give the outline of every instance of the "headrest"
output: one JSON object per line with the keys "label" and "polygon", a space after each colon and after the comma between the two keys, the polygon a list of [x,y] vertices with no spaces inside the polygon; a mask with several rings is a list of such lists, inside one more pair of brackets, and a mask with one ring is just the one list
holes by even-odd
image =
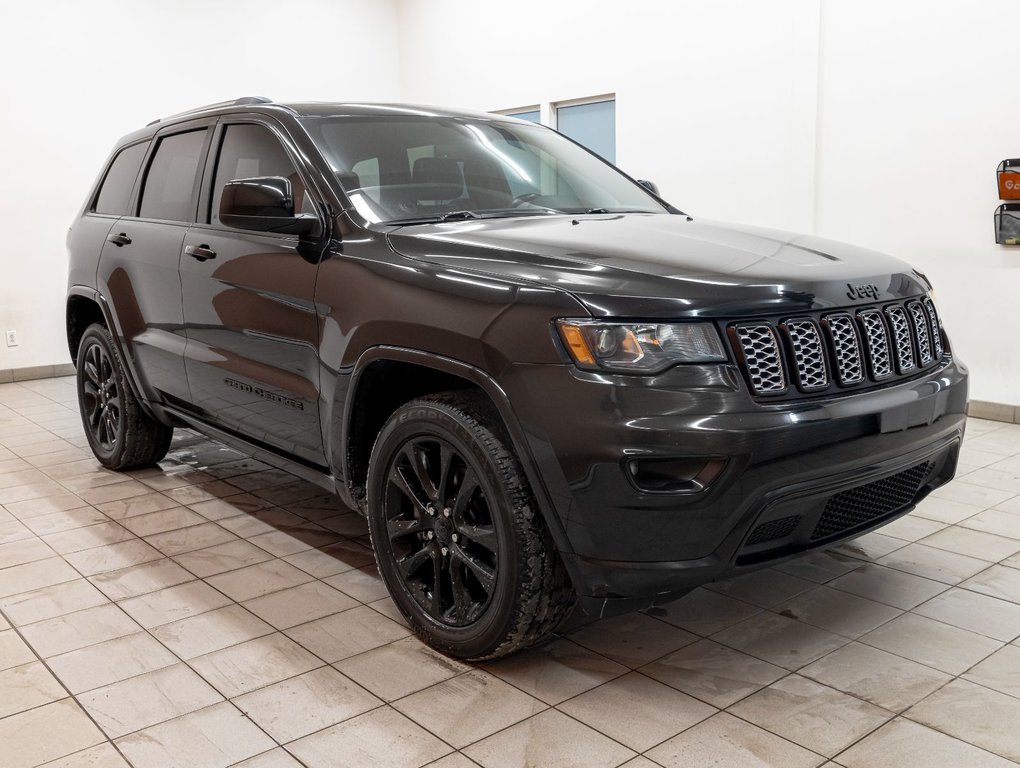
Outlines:
{"label": "headrest", "polygon": [[417,195],[419,200],[452,200],[461,196],[464,185],[463,176],[458,162],[454,159],[421,157],[415,160],[412,171],[412,182],[418,188]]}

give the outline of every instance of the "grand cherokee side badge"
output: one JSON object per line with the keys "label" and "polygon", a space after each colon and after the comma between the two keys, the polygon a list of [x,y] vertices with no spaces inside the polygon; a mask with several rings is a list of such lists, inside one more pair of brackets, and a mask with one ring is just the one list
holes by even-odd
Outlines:
{"label": "grand cherokee side badge", "polygon": [[298,400],[280,395],[266,390],[260,387],[252,386],[230,378],[225,378],[224,381],[227,386],[241,391],[250,393],[267,400],[278,403],[290,408],[297,410],[304,410],[304,404]]}
{"label": "grand cherokee side badge", "polygon": [[846,295],[853,300],[861,300],[866,299],[877,300],[880,292],[878,286],[874,284],[865,284],[853,285],[847,282],[847,290]]}

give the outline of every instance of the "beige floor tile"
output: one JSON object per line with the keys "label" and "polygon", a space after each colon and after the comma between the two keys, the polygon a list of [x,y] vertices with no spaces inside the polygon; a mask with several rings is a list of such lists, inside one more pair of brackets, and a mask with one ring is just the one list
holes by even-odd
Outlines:
{"label": "beige floor tile", "polygon": [[223,702],[117,739],[116,743],[135,768],[224,768],[245,759],[269,750],[275,746],[274,742],[228,702]]}
{"label": "beige floor tile", "polygon": [[[310,549],[286,556],[284,560],[318,578],[324,578],[369,565],[374,563],[374,554],[370,550],[352,541],[339,541],[317,549]],[[251,540],[258,544],[257,538]]]}
{"label": "beige floor tile", "polygon": [[291,754],[287,752],[281,747],[278,747],[269,751],[235,764],[232,768],[304,768]]}
{"label": "beige floor tile", "polygon": [[174,556],[196,550],[203,549],[236,540],[236,536],[215,523],[207,522],[201,524],[147,536],[144,540],[167,556]]}
{"label": "beige floor tile", "polygon": [[166,557],[141,564],[92,576],[89,581],[112,600],[123,600],[181,584],[192,580],[194,576]]}
{"label": "beige floor tile", "polygon": [[145,493],[141,495],[119,500],[101,503],[97,505],[98,509],[112,519],[121,520],[140,515],[172,508],[178,506],[177,502],[159,493]]}
{"label": "beige floor tile", "polygon": [[100,547],[64,555],[65,559],[83,575],[90,576],[121,569],[131,566],[160,559],[163,555],[143,541],[137,539]]}
{"label": "beige floor tile", "polygon": [[1011,502],[1006,502],[999,508],[986,510],[964,521],[960,526],[966,529],[984,532],[1002,537],[1007,537],[1010,542],[1020,539],[1020,513],[1009,511],[1005,506]]}
{"label": "beige floor tile", "polygon": [[939,488],[931,494],[935,497],[948,499],[980,507],[983,509],[995,506],[1015,495],[1012,492],[988,488],[959,479]]}
{"label": "beige floor tile", "polygon": [[230,496],[195,502],[188,506],[207,519],[214,521],[251,513],[270,505],[267,501],[247,493],[240,493]]}
{"label": "beige floor tile", "polygon": [[278,629],[285,629],[334,614],[358,606],[358,601],[319,581],[314,581],[306,584],[266,595],[244,603],[245,607],[253,613]]}
{"label": "beige floor tile", "polygon": [[908,613],[860,638],[861,642],[955,675],[960,674],[999,648],[1003,644],[993,639],[924,617]]}
{"label": "beige floor tile", "polygon": [[919,504],[916,510],[912,514],[951,525],[956,524],[982,511],[983,507],[959,502],[948,499],[930,496]]}
{"label": "beige floor tile", "polygon": [[141,628],[115,604],[107,604],[85,609],[24,626],[20,629],[39,657],[48,658],[91,645],[138,632]]}
{"label": "beige floor tile", "polygon": [[862,562],[858,559],[850,557],[834,550],[826,550],[805,555],[775,566],[774,570],[819,584],[823,584],[862,566]]}
{"label": "beige floor tile", "polygon": [[366,652],[355,655],[338,662],[334,666],[346,675],[360,684],[385,701],[392,701],[431,686],[467,671],[473,667],[442,655],[423,643],[416,637],[411,636]]}
{"label": "beige floor tile", "polygon": [[930,535],[945,528],[946,524],[915,515],[906,515],[881,527],[882,535],[890,536],[912,542]]}
{"label": "beige floor tile", "polygon": [[51,669],[70,691],[75,694],[90,690],[175,664],[178,660],[157,641],[146,633],[138,633],[89,646],[49,659],[48,663]]}
{"label": "beige floor tile", "polygon": [[546,708],[545,704],[487,673],[477,670],[453,678],[394,702],[393,706],[414,721],[427,725],[430,730],[448,743],[459,749],[529,717]]}
{"label": "beige floor tile", "polygon": [[808,590],[815,586],[813,582],[772,569],[765,569],[706,585],[707,589],[726,595],[763,608],[768,608]]}
{"label": "beige floor tile", "polygon": [[1020,605],[993,597],[963,589],[953,588],[913,609],[914,613],[931,618],[999,640],[1008,642],[1020,636]]}
{"label": "beige floor tile", "polygon": [[78,695],[80,703],[106,733],[109,738],[116,738],[203,708],[223,700],[222,696],[185,664],[175,665],[134,677]]}
{"label": "beige floor tile", "polygon": [[364,603],[372,602],[387,596],[388,592],[374,564],[362,568],[352,569],[324,579],[325,582]]}
{"label": "beige floor tile", "polygon": [[0,598],[32,591],[71,580],[80,578],[80,574],[62,559],[58,557],[46,559],[14,566],[0,570]]}
{"label": "beige floor tile", "polygon": [[282,528],[296,527],[307,523],[303,518],[278,507],[268,507],[255,510],[245,514],[224,518],[219,521],[221,526],[243,538],[247,538],[277,531]]}
{"label": "beige floor tile", "polygon": [[1020,699],[984,687],[964,680],[955,680],[913,707],[905,713],[906,717],[1011,760],[1020,761],[1020,739],[1017,735],[1017,725],[1020,721]]}
{"label": "beige floor tile", "polygon": [[521,766],[542,766],[546,768],[570,768],[576,766],[614,768],[634,756],[633,752],[594,730],[555,710],[547,710],[481,741],[465,749],[465,753],[485,768],[517,768]]}
{"label": "beige floor tile", "polygon": [[364,605],[350,610],[289,629],[286,634],[316,655],[328,662],[333,663],[408,636],[409,630]]}
{"label": "beige floor tile", "polygon": [[891,711],[900,712],[935,691],[951,679],[949,675],[905,658],[859,643],[851,643],[800,670],[802,675]]}
{"label": "beige floor tile", "polygon": [[46,764],[45,768],[131,768],[123,757],[111,743],[106,742]]}
{"label": "beige floor tile", "polygon": [[936,581],[875,564],[869,564],[831,582],[831,587],[898,608],[908,610],[947,589],[947,585]]}
{"label": "beige floor tile", "polygon": [[462,753],[458,752],[454,752],[434,762],[429,764],[428,768],[478,768],[479,764],[468,758]]}
{"label": "beige floor tile", "polygon": [[1002,648],[972,668],[963,675],[964,679],[1010,695],[1020,699],[1020,646],[1014,645],[1009,645]]}
{"label": "beige floor tile", "polygon": [[281,558],[312,549],[316,547],[324,547],[339,541],[340,537],[336,534],[311,523],[307,523],[301,526],[268,532],[254,536],[249,539],[252,543]]}
{"label": "beige floor tile", "polygon": [[229,497],[238,493],[238,487],[223,481],[214,480],[209,482],[197,485],[189,485],[176,488],[166,489],[163,493],[183,505],[190,505],[200,502],[218,498]]}
{"label": "beige floor tile", "polygon": [[1004,471],[989,467],[977,469],[967,474],[966,480],[986,488],[1006,491],[1014,495],[1020,494],[1020,470]]}
{"label": "beige floor tile", "polygon": [[711,640],[704,639],[681,649],[641,668],[641,672],[666,684],[719,708],[724,708],[782,677],[788,672],[774,665],[719,644]]}
{"label": "beige floor tile", "polygon": [[227,543],[185,553],[175,556],[176,561],[196,575],[202,578],[224,573],[271,560],[273,556],[245,540],[236,540]]}
{"label": "beige floor tile", "polygon": [[274,629],[240,606],[232,605],[154,628],[151,633],[179,657],[188,660],[272,633]]}
{"label": "beige floor tile", "polygon": [[559,705],[559,709],[586,724],[639,752],[646,750],[716,713],[716,708],[639,673],[632,672]]}
{"label": "beige floor tile", "polygon": [[140,624],[146,628],[151,628],[183,619],[223,607],[231,603],[231,600],[202,581],[192,581],[121,601],[119,605]]}
{"label": "beige floor tile", "polygon": [[1020,552],[1020,540],[1012,539],[960,526],[952,526],[920,541],[921,544],[953,552],[982,560],[996,562]]}
{"label": "beige floor tile", "polygon": [[391,598],[387,596],[378,600],[368,603],[369,607],[403,626],[410,628],[410,626],[406,619],[401,613]]}
{"label": "beige floor tile", "polygon": [[969,768],[1015,768],[1015,764],[972,745],[905,719],[897,718],[871,734],[837,757],[840,764],[852,768],[931,768],[935,766],[965,766]]}
{"label": "beige floor tile", "polygon": [[86,506],[81,508],[58,512],[29,518],[24,521],[25,526],[39,536],[45,536],[87,526],[108,522],[108,517],[95,508]]}
{"label": "beige floor tile", "polygon": [[570,634],[571,639],[584,646],[631,668],[635,668],[673,651],[696,640],[697,636],[685,630],[642,613],[631,613],[590,623]]}
{"label": "beige floor tile", "polygon": [[7,520],[2,520],[2,516],[10,514],[3,512],[0,516],[0,545],[2,545],[34,539],[35,535],[32,531],[19,521],[13,519]]}
{"label": "beige floor tile", "polygon": [[819,586],[784,603],[780,603],[775,609],[780,614],[827,630],[840,635],[853,638],[872,630],[901,614],[902,610],[843,591],[823,586]]}
{"label": "beige floor tile", "polygon": [[306,672],[322,665],[322,661],[282,634],[276,633],[226,648],[190,660],[191,666],[226,697],[231,698]]}
{"label": "beige floor tile", "polygon": [[32,662],[0,671],[0,719],[36,707],[65,698],[67,693],[57,680],[52,676],[41,662]]}
{"label": "beige floor tile", "polygon": [[988,567],[989,561],[976,558],[932,547],[919,543],[914,543],[880,559],[881,564],[926,578],[952,585],[959,583]]}
{"label": "beige floor tile", "polygon": [[203,523],[207,521],[202,516],[185,507],[173,507],[165,510],[142,514],[124,519],[121,524],[139,537],[149,536]]}
{"label": "beige floor tile", "polygon": [[993,597],[1020,604],[1020,568],[1001,565],[994,565],[961,584],[963,588]]}
{"label": "beige floor tile", "polygon": [[857,559],[872,562],[906,545],[905,541],[876,531],[864,535],[833,547],[832,551]]}
{"label": "beige floor tile", "polygon": [[0,720],[0,742],[3,746],[4,768],[31,768],[99,744],[105,740],[100,731],[72,699],[66,698]]}
{"label": "beige floor tile", "polygon": [[694,766],[712,766],[716,768],[812,768],[824,761],[818,755],[724,712],[721,712],[683,732],[648,752],[647,756],[665,768],[690,768]]}
{"label": "beige floor tile", "polygon": [[289,742],[361,714],[383,704],[380,700],[333,668],[323,667],[235,698],[234,702],[245,714],[281,744]]}
{"label": "beige floor tile", "polygon": [[115,522],[109,521],[94,525],[86,526],[51,534],[44,537],[44,541],[55,551],[61,554],[66,554],[131,540],[135,538],[131,532]]}
{"label": "beige floor tile", "polygon": [[846,644],[847,639],[829,632],[777,614],[763,613],[714,635],[713,640],[784,668],[795,670]]}
{"label": "beige floor tile", "polygon": [[294,566],[279,560],[272,560],[210,577],[207,582],[236,601],[240,602],[311,581],[312,577]]}
{"label": "beige floor tile", "polygon": [[627,667],[593,652],[567,639],[559,639],[525,650],[487,666],[487,671],[548,704],[556,704],[602,684],[627,672]]}
{"label": "beige floor tile", "polygon": [[758,607],[703,588],[697,589],[678,599],[647,611],[650,615],[680,627],[696,635],[708,636],[747,619],[762,611]]}
{"label": "beige floor tile", "polygon": [[290,744],[286,747],[309,768],[337,768],[337,755],[343,755],[347,765],[368,768],[416,768],[423,766],[452,751],[449,746],[409,719],[386,706],[320,731]]}
{"label": "beige floor tile", "polygon": [[729,712],[813,751],[831,757],[893,717],[891,712],[798,675],[792,675],[778,681],[729,708]]}
{"label": "beige floor tile", "polygon": [[85,579],[79,578],[74,580],[0,599],[0,607],[15,625],[23,625],[51,618],[75,611],[108,603],[109,601],[103,594]]}
{"label": "beige floor tile", "polygon": [[[130,480],[124,482],[114,483],[97,487],[76,491],[81,498],[90,504],[97,505],[102,503],[127,499],[144,494],[149,491],[148,487],[136,481]],[[71,484],[65,481],[65,485],[71,488]]]}

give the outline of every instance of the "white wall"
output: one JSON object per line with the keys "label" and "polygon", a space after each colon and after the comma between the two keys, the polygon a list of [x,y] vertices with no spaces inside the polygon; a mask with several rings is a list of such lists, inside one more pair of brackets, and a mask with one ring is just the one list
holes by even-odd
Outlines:
{"label": "white wall", "polygon": [[998,203],[994,170],[1001,159],[1020,156],[1020,100],[1017,95],[1016,45],[1002,35],[1020,25],[1020,4],[1013,0],[985,0],[967,3],[944,0],[857,0],[825,3],[822,16],[818,187],[818,232],[903,256],[935,282],[939,304],[956,349],[972,369],[971,395],[974,399],[1020,405],[1020,311],[1020,248],[994,245],[992,214]]}
{"label": "white wall", "polygon": [[205,104],[248,95],[320,100],[399,99],[399,52],[393,31],[396,27],[396,0],[290,0],[283,6],[277,1],[178,0],[154,3],[125,0],[44,0],[4,4],[0,29],[0,71],[4,72],[0,129],[0,162],[5,190],[0,218],[0,330],[17,329],[21,346],[8,349],[0,334],[0,370],[69,362],[63,328],[67,262],[64,240],[67,229],[117,138],[157,118]]}

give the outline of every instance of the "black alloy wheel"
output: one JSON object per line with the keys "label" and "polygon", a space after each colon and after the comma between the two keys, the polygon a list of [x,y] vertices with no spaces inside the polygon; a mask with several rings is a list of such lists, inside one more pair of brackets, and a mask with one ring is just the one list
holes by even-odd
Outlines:
{"label": "black alloy wheel", "polygon": [[104,451],[113,452],[119,439],[122,412],[120,393],[112,359],[106,349],[99,342],[92,342],[83,351],[83,376],[82,391],[83,421],[95,444],[99,445]]}
{"label": "black alloy wheel", "polygon": [[384,501],[387,534],[396,565],[409,593],[434,620],[451,627],[464,627],[476,621],[490,603],[498,575],[499,561],[496,531],[488,501],[477,470],[453,445],[439,437],[425,435],[408,439],[391,462]]}

